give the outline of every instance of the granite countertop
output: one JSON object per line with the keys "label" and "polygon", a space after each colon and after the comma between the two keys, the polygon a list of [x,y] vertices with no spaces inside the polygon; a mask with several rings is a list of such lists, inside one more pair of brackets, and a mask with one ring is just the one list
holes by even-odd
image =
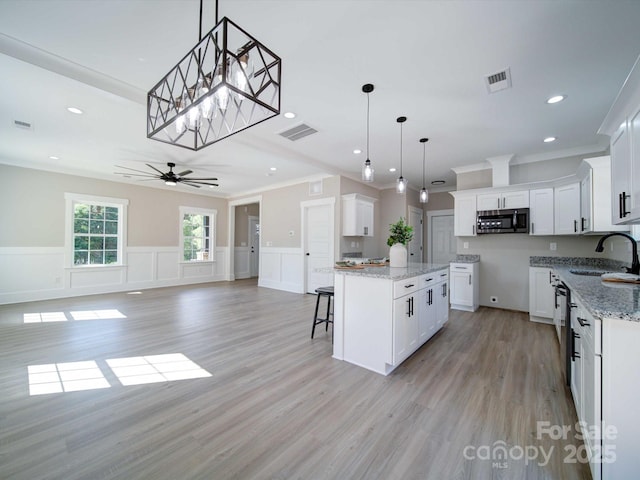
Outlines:
{"label": "granite countertop", "polygon": [[622,267],[629,263],[595,258],[567,257],[530,257],[530,266],[536,266],[553,268],[555,272],[571,291],[571,295],[577,297],[580,302],[593,316],[602,320],[606,318],[630,321],[640,322],[640,285],[627,283],[605,282],[598,276],[576,275],[569,271],[577,268],[603,272],[622,272]]}
{"label": "granite countertop", "polygon": [[480,262],[480,255],[460,254],[458,254],[454,260],[450,263],[476,263]]}
{"label": "granite countertop", "polygon": [[409,263],[407,268],[376,267],[366,267],[362,269],[352,269],[354,270],[328,268],[318,269],[318,272],[342,274],[346,275],[366,277],[394,280],[401,280],[418,276],[424,274],[442,270],[449,269],[449,265],[417,263]]}

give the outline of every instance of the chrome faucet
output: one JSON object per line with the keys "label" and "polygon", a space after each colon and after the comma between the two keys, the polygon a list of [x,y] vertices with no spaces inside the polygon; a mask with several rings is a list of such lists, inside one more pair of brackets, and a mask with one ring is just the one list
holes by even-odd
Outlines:
{"label": "chrome faucet", "polygon": [[630,268],[626,267],[627,273],[635,274],[636,275],[640,274],[640,263],[638,257],[638,252],[636,240],[631,236],[625,233],[618,232],[614,232],[601,237],[596,247],[595,251],[600,253],[604,251],[603,245],[605,240],[610,237],[618,235],[627,238],[631,242],[632,246],[632,264]]}

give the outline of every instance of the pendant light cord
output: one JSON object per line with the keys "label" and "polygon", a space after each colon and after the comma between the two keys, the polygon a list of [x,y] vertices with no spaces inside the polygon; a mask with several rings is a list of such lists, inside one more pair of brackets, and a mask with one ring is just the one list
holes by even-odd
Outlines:
{"label": "pendant light cord", "polygon": [[367,155],[367,160],[369,160],[369,136],[370,108],[370,101],[369,94],[367,91],[367,150],[366,157]]}
{"label": "pendant light cord", "polygon": [[423,142],[423,190],[425,187],[425,166],[426,148],[426,142]]}
{"label": "pendant light cord", "polygon": [[400,123],[400,177],[403,178],[402,158],[403,157],[402,140],[403,134],[402,136],[403,130],[403,123]]}

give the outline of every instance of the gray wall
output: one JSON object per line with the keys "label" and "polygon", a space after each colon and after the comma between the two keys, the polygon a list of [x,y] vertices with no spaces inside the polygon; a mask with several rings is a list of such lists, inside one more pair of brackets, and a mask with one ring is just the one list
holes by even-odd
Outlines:
{"label": "gray wall", "polygon": [[188,187],[178,186],[175,191],[69,175],[60,174],[5,165],[0,165],[2,184],[0,191],[0,216],[3,220],[3,226],[0,230],[0,247],[64,247],[65,231],[65,192],[129,199],[127,234],[128,246],[177,246],[179,242],[179,206],[186,206],[213,209],[217,209],[217,223],[216,246],[227,246],[227,203],[225,199],[189,193]]}

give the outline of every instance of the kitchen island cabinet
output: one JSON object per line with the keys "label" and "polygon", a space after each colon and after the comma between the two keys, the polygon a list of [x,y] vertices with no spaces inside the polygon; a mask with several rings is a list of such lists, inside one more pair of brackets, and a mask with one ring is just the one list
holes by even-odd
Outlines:
{"label": "kitchen island cabinet", "polygon": [[449,266],[445,265],[410,263],[407,268],[373,267],[354,270],[335,270],[334,289],[334,335],[333,358],[346,361],[384,375],[390,373],[436,333],[448,319],[448,286]]}

